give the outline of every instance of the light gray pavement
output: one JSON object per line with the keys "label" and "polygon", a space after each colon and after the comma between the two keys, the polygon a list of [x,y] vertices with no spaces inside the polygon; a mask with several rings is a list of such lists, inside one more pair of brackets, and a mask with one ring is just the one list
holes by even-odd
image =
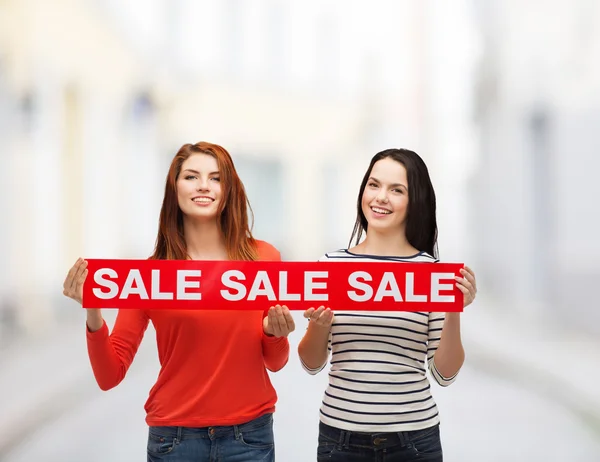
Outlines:
{"label": "light gray pavement", "polygon": [[537,307],[531,310],[521,309],[518,315],[493,301],[478,298],[477,306],[464,315],[462,326],[468,362],[479,370],[485,370],[494,376],[505,377],[522,387],[530,389],[550,403],[560,404],[578,417],[600,437],[600,338],[586,333],[582,330],[545,322],[544,307]]}
{"label": "light gray pavement", "polygon": [[[472,310],[463,317],[464,338],[467,351],[467,363],[456,383],[445,389],[433,385],[433,391],[440,408],[442,420],[442,433],[446,462],[545,461],[591,462],[599,460],[600,442],[595,403],[597,396],[595,371],[584,373],[583,369],[600,346],[589,339],[564,337],[560,343],[555,336],[549,344],[544,344],[545,330],[538,339],[527,326],[520,325],[527,334],[523,336],[511,322],[503,323],[490,303],[484,308],[479,301],[478,311]],[[93,462],[97,461],[128,462],[145,461],[146,427],[144,420],[143,404],[158,372],[158,366],[152,328],[148,330],[137,357],[123,383],[109,392],[101,392],[95,384],[87,357],[82,323],[66,323],[52,335],[0,352],[0,460],[8,462]],[[317,431],[318,407],[327,379],[325,372],[313,378],[302,371],[293,350],[289,365],[272,378],[280,397],[275,419],[278,461],[301,462],[314,460]],[[573,366],[579,374],[572,376],[554,366],[568,357],[570,349],[577,352],[579,358]],[[301,336],[305,321],[296,313],[298,328],[290,338],[294,350]]]}

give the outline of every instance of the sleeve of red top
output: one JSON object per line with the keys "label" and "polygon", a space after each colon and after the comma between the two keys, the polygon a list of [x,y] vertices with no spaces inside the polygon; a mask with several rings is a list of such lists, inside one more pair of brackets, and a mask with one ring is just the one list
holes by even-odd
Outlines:
{"label": "sleeve of red top", "polygon": [[119,310],[111,335],[109,335],[108,327],[106,321],[98,331],[90,332],[86,326],[88,354],[95,378],[100,388],[105,391],[117,386],[124,378],[135,356],[149,322],[149,318],[146,312],[142,310],[128,310]]}
{"label": "sleeve of red top", "polygon": [[289,342],[287,337],[270,337],[263,334],[262,341],[263,354],[265,367],[271,371],[276,372],[282,369],[287,364],[289,357]]}
{"label": "sleeve of red top", "polygon": [[[281,370],[287,363],[289,359],[289,340],[285,337],[270,337],[264,334],[262,335],[262,346],[264,362],[266,368],[273,372]],[[257,241],[257,245],[259,254],[260,261],[281,261],[281,257],[280,253],[275,247],[268,243],[263,241]],[[264,315],[267,315],[268,311],[266,309]]]}

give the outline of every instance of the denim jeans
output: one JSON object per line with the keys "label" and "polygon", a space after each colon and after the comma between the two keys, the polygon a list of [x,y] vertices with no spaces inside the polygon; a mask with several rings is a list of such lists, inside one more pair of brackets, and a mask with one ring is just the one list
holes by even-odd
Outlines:
{"label": "denim jeans", "polygon": [[240,425],[231,426],[195,428],[189,427],[150,427],[147,448],[147,462],[154,462],[275,462],[273,426],[273,414],[266,414],[254,420]]}
{"label": "denim jeans", "polygon": [[329,426],[320,422],[317,455],[317,462],[410,462],[414,461],[431,462],[443,462],[443,457],[439,429],[439,425],[421,430],[404,432],[384,433],[376,433],[372,434],[346,431]]}

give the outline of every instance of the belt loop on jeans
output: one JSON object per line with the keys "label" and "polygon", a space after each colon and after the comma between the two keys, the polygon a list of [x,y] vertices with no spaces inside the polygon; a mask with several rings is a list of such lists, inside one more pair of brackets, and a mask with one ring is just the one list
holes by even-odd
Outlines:
{"label": "belt loop on jeans", "polygon": [[241,432],[238,425],[234,425],[233,427],[234,429],[235,439],[238,440],[240,439],[241,433]]}
{"label": "belt loop on jeans", "polygon": [[182,433],[183,427],[179,426],[178,428],[177,426],[177,431],[176,442],[178,445],[181,441],[182,437]]}
{"label": "belt loop on jeans", "polygon": [[337,449],[340,450],[347,449],[349,446],[349,441],[351,433],[347,431],[344,430],[340,430],[338,441],[338,445]]}
{"label": "belt loop on jeans", "polygon": [[340,430],[340,432],[338,440],[338,450],[348,449],[349,447],[349,442],[351,434],[351,432],[344,430]]}
{"label": "belt loop on jeans", "polygon": [[401,432],[397,432],[401,447],[405,447],[410,442],[410,438],[407,436],[406,432]]}
{"label": "belt loop on jeans", "polygon": [[349,444],[350,437],[352,432],[346,431],[344,436],[344,440],[343,444],[344,449],[349,449],[350,445]]}
{"label": "belt loop on jeans", "polygon": [[337,449],[338,451],[342,449],[343,446],[342,445],[344,437],[345,432],[344,430],[340,430],[340,431],[337,444]]}

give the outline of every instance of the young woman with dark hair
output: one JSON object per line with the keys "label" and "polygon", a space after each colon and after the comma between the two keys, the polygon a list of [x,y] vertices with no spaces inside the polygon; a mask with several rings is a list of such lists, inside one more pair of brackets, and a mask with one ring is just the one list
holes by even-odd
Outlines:
{"label": "young woman with dark hair", "polygon": [[[460,313],[342,311],[334,315],[332,309],[321,306],[317,309],[311,308],[304,313],[309,320],[308,328],[297,349],[303,366],[312,375],[324,369],[331,351],[331,366],[328,386],[321,406],[317,461],[338,462],[386,461],[391,462],[419,461],[442,462],[438,409],[430,391],[426,367],[439,385],[446,386],[454,381],[464,361],[464,353],[460,332]],[[360,187],[357,205],[357,217],[350,243],[354,240],[354,247],[326,254],[320,261],[437,262],[436,198],[426,165],[415,152],[403,149],[389,149],[374,155]],[[472,302],[476,293],[475,274],[466,266],[456,280],[456,286],[464,293],[464,307]],[[363,231],[367,235],[361,243]]]}
{"label": "young woman with dark hair", "polygon": [[[232,310],[120,310],[111,334],[99,309],[87,309],[87,347],[94,375],[102,390],[109,390],[121,382],[134,358],[149,322],[154,325],[161,369],[145,405],[149,429],[147,460],[173,462],[209,461],[242,462],[274,460],[273,414],[277,397],[266,370],[279,371],[287,363],[289,354],[288,334],[294,330],[294,322],[288,309],[278,305],[266,311]],[[280,260],[280,253],[270,244],[253,238],[248,223],[248,200],[229,153],[218,145],[202,142],[183,145],[174,158],[168,172],[155,249],[151,259],[184,260]],[[80,258],[67,274],[63,294],[81,303],[83,284],[87,275],[86,262]]]}

